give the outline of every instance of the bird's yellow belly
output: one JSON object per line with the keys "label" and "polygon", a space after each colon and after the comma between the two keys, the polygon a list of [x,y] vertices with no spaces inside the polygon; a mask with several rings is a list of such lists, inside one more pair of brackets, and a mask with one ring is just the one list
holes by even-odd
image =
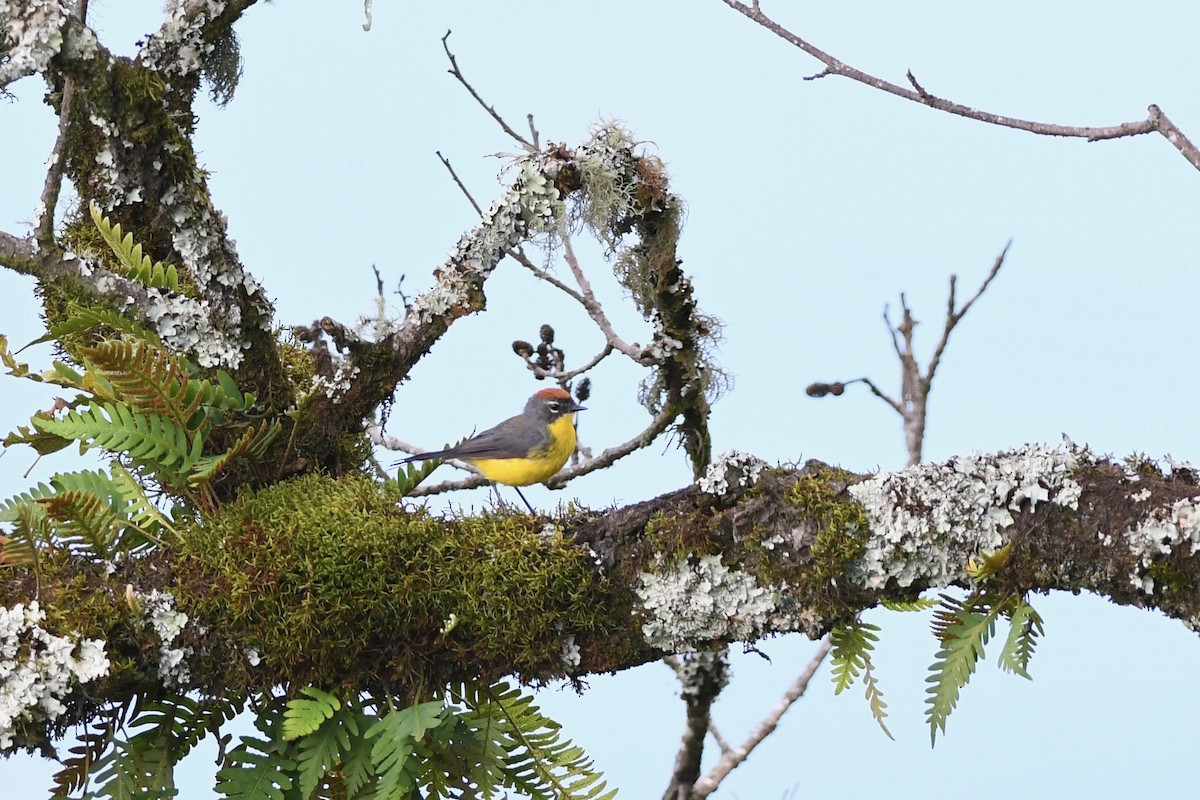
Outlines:
{"label": "bird's yellow belly", "polygon": [[483,475],[491,481],[510,486],[524,486],[544,482],[558,472],[565,460],[559,462],[544,457],[538,460],[530,459],[468,459],[472,464],[478,468]]}
{"label": "bird's yellow belly", "polygon": [[550,447],[543,451],[533,453],[525,458],[488,459],[467,459],[490,481],[511,486],[524,486],[545,482],[560,470],[574,451],[576,439],[572,416],[569,414],[549,425]]}

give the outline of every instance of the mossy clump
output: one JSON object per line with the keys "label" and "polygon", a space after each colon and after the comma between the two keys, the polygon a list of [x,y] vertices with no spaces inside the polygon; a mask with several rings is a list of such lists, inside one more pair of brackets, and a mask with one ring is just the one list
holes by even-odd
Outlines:
{"label": "mossy clump", "polygon": [[[226,634],[196,652],[211,663],[195,670],[231,687],[284,678],[299,684],[421,691],[453,681],[479,677],[492,681],[506,675],[562,674],[566,667],[558,665],[566,636],[603,627],[608,615],[586,552],[556,536],[543,536],[527,516],[482,516],[447,520],[400,507],[397,495],[364,477],[308,475],[241,497],[185,534],[176,571],[185,610],[197,623]],[[262,657],[266,668],[254,668],[245,652],[230,652],[233,643]]]}
{"label": "mossy clump", "polygon": [[859,478],[855,474],[839,468],[812,462],[783,493],[785,501],[802,510],[813,531],[809,563],[805,566],[806,578],[804,584],[814,588],[811,603],[813,610],[822,617],[836,618],[844,614],[844,591],[832,591],[833,582],[847,574],[849,565],[861,556],[869,533],[869,521],[864,508],[843,492],[845,487]]}

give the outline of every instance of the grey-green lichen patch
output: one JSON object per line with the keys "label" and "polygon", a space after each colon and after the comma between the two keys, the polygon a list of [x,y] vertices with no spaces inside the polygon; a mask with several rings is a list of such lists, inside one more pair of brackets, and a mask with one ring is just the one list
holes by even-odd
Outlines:
{"label": "grey-green lichen patch", "polygon": [[923,464],[895,473],[884,473],[850,487],[848,492],[866,508],[871,528],[861,557],[850,568],[850,577],[865,588],[879,589],[891,582],[902,588],[920,580],[936,587],[966,578],[964,567],[972,555],[1002,546],[1006,542],[1005,530],[1014,523],[1013,512],[1036,508],[1040,502],[1076,509],[1082,488],[1072,477],[1076,469],[1096,460],[1088,450],[1068,442],[1057,448],[1036,444],[991,455],[969,453],[939,464]]}
{"label": "grey-green lichen patch", "polygon": [[713,641],[751,641],[767,628],[776,604],[774,588],[761,586],[753,575],[725,566],[718,555],[707,555],[696,558],[680,557],[669,571],[657,573],[641,572],[635,591],[642,603],[647,618],[641,629],[648,644],[658,649],[675,652],[696,650]]}
{"label": "grey-green lichen patch", "polygon": [[153,590],[147,594],[138,593],[137,597],[147,622],[160,640],[158,674],[164,685],[171,688],[184,687],[190,679],[191,672],[186,660],[193,652],[191,647],[172,647],[189,621],[188,615],[177,609],[174,595],[158,590]]}
{"label": "grey-green lichen patch", "polygon": [[109,674],[110,666],[103,640],[53,634],[41,626],[47,615],[34,600],[28,606],[17,604],[10,608],[0,608],[0,751],[7,751],[12,747],[17,725],[24,721],[57,719],[67,710],[63,700],[80,685]]}
{"label": "grey-green lichen patch", "polygon": [[768,466],[766,462],[751,454],[736,450],[730,450],[718,457],[708,468],[705,475],[697,482],[697,488],[706,493],[721,496],[729,493],[731,489],[752,487],[757,481],[763,469]]}
{"label": "grey-green lichen patch", "polygon": [[1180,499],[1167,507],[1152,510],[1140,524],[1123,532],[1123,536],[1131,552],[1137,558],[1137,565],[1130,577],[1130,584],[1143,593],[1154,596],[1157,583],[1152,568],[1157,558],[1175,553],[1181,548],[1186,548],[1186,555],[1193,555],[1200,551],[1200,497]]}

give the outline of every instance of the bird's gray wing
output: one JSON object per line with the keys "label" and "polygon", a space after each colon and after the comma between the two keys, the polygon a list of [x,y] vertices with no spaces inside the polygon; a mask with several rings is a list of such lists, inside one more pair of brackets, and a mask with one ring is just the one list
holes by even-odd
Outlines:
{"label": "bird's gray wing", "polygon": [[405,460],[424,460],[432,458],[457,459],[488,458],[499,459],[524,457],[533,449],[546,447],[548,434],[520,416],[510,419],[463,441],[453,447],[412,457]]}

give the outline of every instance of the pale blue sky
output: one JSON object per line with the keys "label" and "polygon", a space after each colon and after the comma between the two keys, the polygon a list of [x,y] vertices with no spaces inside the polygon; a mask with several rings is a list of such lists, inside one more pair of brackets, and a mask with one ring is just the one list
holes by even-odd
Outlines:
{"label": "pale blue sky", "polygon": [[[802,82],[820,66],[715,0],[542,3],[375,3],[373,31],[363,33],[360,3],[307,0],[255,7],[239,25],[247,69],[233,103],[221,111],[201,103],[197,144],[246,266],[266,285],[283,323],[306,323],[325,314],[348,322],[372,309],[373,263],[412,294],[428,285],[429,274],[474,218],[433,152],[441,149],[484,205],[498,193],[496,153],[515,148],[447,74],[440,38],[449,27],[460,64],[481,92],[515,124],[534,112],[543,139],[578,144],[597,120],[620,119],[662,156],[689,211],[681,251],[703,309],[727,323],[719,360],[737,382],[713,412],[714,449],[741,448],[774,462],[813,457],[861,470],[903,465],[903,442],[896,416],[864,391],[815,402],[802,394],[809,382],[869,375],[890,390],[899,372],[879,313],[906,290],[926,355],[940,326],[949,272],[972,291],[1008,238],[1015,240],[1004,272],[955,334],[932,395],[927,458],[1070,437],[1101,452],[1165,454],[1200,462],[1195,358],[1200,176],[1159,136],[1100,143],[1045,138],[950,117],[840,79]],[[882,737],[857,689],[835,699],[825,669],[775,735],[728,781],[720,797],[843,796],[928,797],[958,774],[976,798],[1182,794],[1193,787],[1200,642],[1175,622],[1087,597],[1034,598],[1048,625],[1028,683],[985,666],[965,691],[944,739],[931,752],[923,719],[924,675],[936,648],[924,617],[876,614],[885,634],[877,661],[897,742]],[[1067,124],[1111,124],[1141,118],[1152,101],[1200,141],[1200,104],[1196,100],[1200,6],[1192,2],[824,3],[766,3],[782,23],[848,63],[900,83],[910,67],[928,90],[989,111]],[[585,317],[506,261],[488,286],[489,312],[458,323],[399,393],[388,431],[432,446],[514,413],[534,387],[507,345],[550,321],[571,358],[589,358],[600,346]],[[550,689],[542,701],[629,799],[661,795],[682,728],[682,709],[665,666],[594,679],[583,698]],[[0,229],[20,233],[33,214],[54,129],[39,83],[18,83],[19,103],[0,105]],[[813,645],[794,637],[760,644],[773,661],[741,656],[715,716],[727,739],[738,742],[806,662]],[[641,500],[686,484],[690,475],[682,453],[658,445],[554,494],[538,486],[526,494],[543,506],[573,496],[595,506]],[[586,444],[602,450],[640,427],[634,372],[619,365],[600,371],[580,429]],[[158,3],[93,1],[89,16],[107,45],[122,53],[160,22]],[[0,330],[20,344],[40,334],[28,281],[0,270]],[[30,468],[29,454],[13,450],[0,460],[4,496],[69,466],[62,457]],[[0,428],[11,430],[48,398],[10,379],[0,383]],[[0,779],[31,798],[48,786],[49,766],[24,756],[0,763]],[[636,313],[616,311],[621,293],[603,284],[608,267],[592,259],[592,277],[628,339],[647,339]],[[181,771],[184,798],[209,797],[211,762],[202,757]],[[477,506],[488,498],[477,491],[455,501]]]}

